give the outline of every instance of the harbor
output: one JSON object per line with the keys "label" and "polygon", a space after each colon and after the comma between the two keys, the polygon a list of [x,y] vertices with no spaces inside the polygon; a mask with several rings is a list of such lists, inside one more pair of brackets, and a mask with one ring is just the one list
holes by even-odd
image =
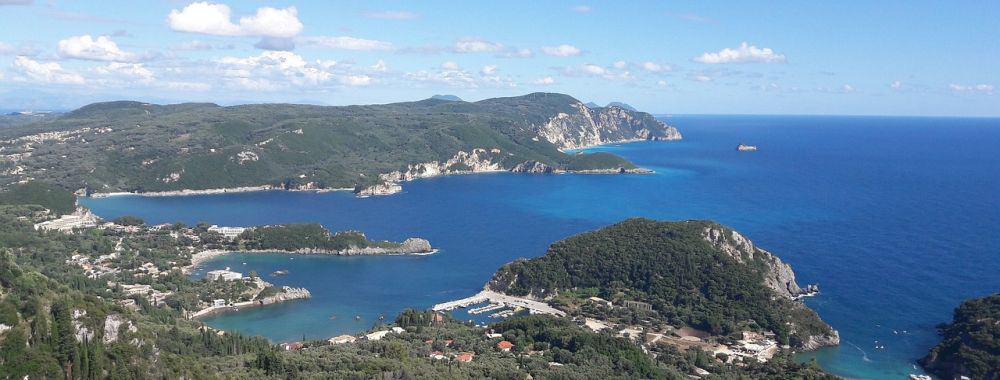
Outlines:
{"label": "harbor", "polygon": [[[457,300],[437,304],[432,307],[433,311],[449,311],[458,308],[464,308],[472,305],[486,302],[490,302],[490,305],[471,310],[469,314],[475,314],[473,311],[480,313],[496,310],[509,306],[514,307],[520,307],[528,309],[531,314],[546,314],[560,316],[565,316],[566,313],[551,306],[543,302],[519,297],[511,296],[486,289],[472,296]],[[493,307],[497,305],[502,305],[498,307]]]}

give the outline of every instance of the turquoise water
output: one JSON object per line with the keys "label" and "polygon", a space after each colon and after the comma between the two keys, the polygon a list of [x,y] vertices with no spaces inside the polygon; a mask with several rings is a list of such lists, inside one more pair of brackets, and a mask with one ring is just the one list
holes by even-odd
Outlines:
{"label": "turquoise water", "polygon": [[[684,133],[685,141],[629,144],[592,149],[617,153],[657,173],[650,175],[542,175],[488,174],[439,177],[404,184],[404,192],[393,196],[359,199],[344,191],[324,194],[272,192],[165,198],[122,197],[84,200],[97,214],[109,218],[132,213],[154,223],[178,221],[236,225],[295,222],[320,222],[333,230],[360,229],[377,239],[428,238],[441,252],[422,257],[322,257],[274,255],[233,255],[209,262],[203,270],[226,267],[265,274],[281,268],[289,270],[288,276],[266,279],[274,283],[308,287],[314,298],[208,319],[211,326],[266,336],[277,341],[327,337],[368,328],[382,315],[389,319],[405,307],[422,308],[477,292],[498,266],[518,257],[539,256],[552,241],[632,216],[666,219],[713,219],[732,226],[792,264],[801,284],[820,283],[822,294],[805,301],[842,334],[842,346],[802,356],[815,357],[824,368],[839,375],[858,378],[902,378],[917,371],[913,364],[936,340],[934,325],[949,320],[951,311],[962,299],[1000,291],[1000,119],[748,116],[680,116],[667,119]],[[738,153],[734,148],[740,141],[759,145],[760,152]],[[885,350],[874,349],[876,339]]]}

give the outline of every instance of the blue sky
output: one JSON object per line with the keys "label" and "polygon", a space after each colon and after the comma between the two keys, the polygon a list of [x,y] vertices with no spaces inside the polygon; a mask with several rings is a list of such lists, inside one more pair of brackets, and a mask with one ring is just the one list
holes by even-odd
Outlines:
{"label": "blue sky", "polygon": [[468,100],[541,91],[568,93],[583,101],[622,101],[654,113],[938,115],[1000,116],[1000,1],[823,1],[730,1],[528,2],[364,1],[248,1],[244,2],[0,0],[0,109],[66,109],[101,100],[133,99],[155,102],[209,101],[224,104],[256,102],[286,102],[340,105],[416,100],[435,94],[454,94]]}

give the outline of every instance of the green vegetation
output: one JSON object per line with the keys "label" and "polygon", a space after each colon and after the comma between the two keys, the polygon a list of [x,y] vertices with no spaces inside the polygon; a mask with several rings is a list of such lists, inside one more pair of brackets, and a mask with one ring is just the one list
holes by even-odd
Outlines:
{"label": "green vegetation", "polygon": [[[222,107],[212,104],[158,105],[126,101],[91,104],[55,119],[0,130],[0,140],[49,132],[64,133],[45,142],[33,143],[30,157],[18,162],[24,173],[0,175],[0,184],[14,183],[27,175],[71,189],[87,188],[91,192],[132,191],[157,191],[271,185],[296,188],[300,187],[343,188],[377,183],[379,174],[400,170],[411,164],[446,160],[463,151],[499,149],[502,156],[496,159],[507,169],[526,161],[537,161],[555,168],[576,170],[630,168],[635,167],[624,159],[608,154],[569,156],[540,136],[538,128],[559,113],[579,114],[575,99],[566,95],[539,93],[517,97],[490,99],[474,103],[431,99],[415,102],[362,106],[333,107],[281,104],[265,104]],[[635,139],[635,129],[648,128],[655,137],[667,133],[664,125],[646,113],[627,111],[631,117],[622,127],[603,132],[605,138]],[[4,145],[6,154],[22,153],[22,143]],[[13,162],[0,159],[0,168],[12,168]]]}
{"label": "green vegetation", "polygon": [[75,208],[75,198],[73,194],[65,189],[41,182],[30,182],[26,183],[12,185],[7,191],[0,193],[0,205],[39,205],[51,211],[55,215],[60,215],[72,213]]}
{"label": "green vegetation", "polygon": [[920,362],[927,370],[943,378],[957,378],[963,375],[973,379],[984,379],[993,380],[1000,379],[1000,292],[985,297],[963,301],[954,311],[953,321],[949,324],[939,326],[943,341],[935,346]]}
{"label": "green vegetation", "polygon": [[[114,228],[83,229],[71,234],[35,230],[31,224],[47,217],[38,205],[1,205],[0,210],[0,323],[12,328],[0,333],[0,378],[139,379],[155,378],[354,379],[463,379],[472,378],[523,379],[527,377],[553,379],[632,378],[685,379],[699,369],[711,372],[709,379],[832,379],[812,364],[797,364],[782,354],[765,363],[748,362],[745,366],[726,365],[702,351],[661,349],[652,357],[630,340],[581,328],[567,319],[544,316],[521,316],[490,326],[501,338],[486,337],[484,329],[429,311],[405,310],[394,321],[406,330],[378,340],[332,345],[324,340],[303,342],[307,349],[285,351],[262,338],[214,331],[184,316],[214,298],[248,302],[247,281],[192,280],[175,269],[188,263],[190,248],[200,249],[222,245],[204,223],[191,228],[179,224],[162,228],[140,228],[138,233]],[[359,242],[363,234],[332,235],[316,225],[271,226],[251,235],[258,244],[292,244],[279,237],[285,233],[312,242]],[[108,258],[119,271],[92,276],[73,261]],[[131,294],[123,290],[126,284],[150,285],[152,292],[171,292],[163,302],[152,302],[150,294]],[[464,351],[474,355],[472,362],[429,358],[435,352],[450,358]],[[149,263],[169,270],[153,276],[139,270]],[[600,287],[578,288],[575,296],[598,294]],[[509,353],[496,348],[500,339],[515,343]],[[269,287],[255,294],[257,299],[277,293],[277,288]],[[121,321],[116,331],[108,332],[109,321]]]}
{"label": "green vegetation", "polygon": [[607,299],[639,301],[651,304],[654,312],[646,313],[622,310],[626,319],[652,318],[664,324],[691,326],[715,335],[729,335],[744,329],[773,331],[781,343],[800,347],[810,336],[831,334],[832,330],[815,313],[799,303],[778,295],[763,283],[768,263],[761,261],[761,255],[756,255],[754,261],[742,262],[710,244],[702,235],[707,228],[725,228],[711,222],[701,221],[677,222],[661,222],[645,219],[631,219],[599,230],[578,235],[553,244],[543,257],[513,262],[500,269],[490,282],[490,287],[513,295],[555,296],[561,292],[589,291]]}
{"label": "green vegetation", "polygon": [[397,248],[401,244],[390,242],[377,242],[368,240],[363,233],[355,231],[346,231],[333,234],[319,224],[288,224],[260,227],[246,230],[237,239],[237,243],[246,249],[258,250],[269,249],[288,251],[295,251],[305,249],[313,249],[325,251],[341,251],[351,247],[360,248],[374,247],[387,248]]}

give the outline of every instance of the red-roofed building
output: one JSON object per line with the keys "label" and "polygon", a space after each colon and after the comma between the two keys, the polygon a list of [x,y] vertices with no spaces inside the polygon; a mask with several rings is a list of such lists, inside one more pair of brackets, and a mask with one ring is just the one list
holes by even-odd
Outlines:
{"label": "red-roofed building", "polygon": [[461,362],[470,362],[474,359],[474,354],[470,352],[463,352],[458,354],[455,358],[456,361]]}
{"label": "red-roofed building", "polygon": [[496,344],[497,348],[504,352],[509,352],[514,345],[510,342],[505,340],[498,343]]}

